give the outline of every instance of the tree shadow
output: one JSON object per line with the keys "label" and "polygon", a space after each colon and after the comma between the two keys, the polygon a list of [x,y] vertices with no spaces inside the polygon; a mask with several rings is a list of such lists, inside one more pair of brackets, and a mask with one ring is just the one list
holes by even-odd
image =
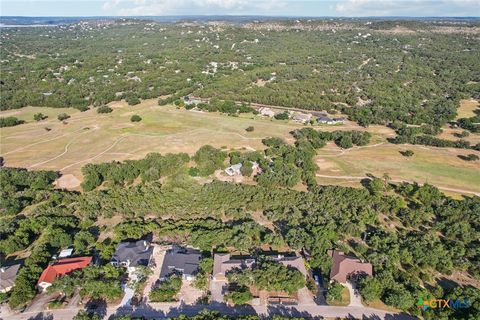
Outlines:
{"label": "tree shadow", "polygon": [[268,305],[267,308],[267,312],[269,316],[275,315],[289,318],[293,318],[295,317],[308,319],[319,320],[324,319],[324,317],[322,316],[314,316],[309,313],[310,312],[305,311],[301,311],[297,309],[293,306],[275,305]]}
{"label": "tree shadow", "polygon": [[93,313],[97,314],[100,318],[104,318],[106,316],[107,312],[107,303],[105,300],[101,299],[90,299],[85,305],[85,310],[89,313]]}
{"label": "tree shadow", "polygon": [[54,318],[52,314],[46,314],[42,312],[40,313],[39,313],[34,316],[28,318],[28,320],[53,320]]}

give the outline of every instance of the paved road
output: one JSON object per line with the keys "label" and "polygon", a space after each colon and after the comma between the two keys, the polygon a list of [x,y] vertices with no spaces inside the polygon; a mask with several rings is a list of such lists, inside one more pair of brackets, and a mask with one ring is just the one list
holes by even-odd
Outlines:
{"label": "paved road", "polygon": [[[413,320],[415,318],[405,314],[396,314],[386,311],[363,307],[342,307],[311,305],[289,306],[252,306],[230,307],[222,303],[214,303],[207,305],[158,304],[154,306],[148,305],[143,305],[136,308],[121,308],[115,307],[107,309],[106,319],[114,315],[125,315],[142,316],[148,318],[161,319],[181,315],[194,315],[203,309],[207,309],[219,311],[223,314],[232,315],[251,315],[255,314],[264,315],[278,315],[302,317],[339,317],[344,318],[353,317],[361,319],[390,320]],[[21,314],[9,315],[2,315],[3,319],[10,320],[49,319],[70,320],[77,313],[71,309],[55,309],[55,310],[40,312],[25,312]]]}

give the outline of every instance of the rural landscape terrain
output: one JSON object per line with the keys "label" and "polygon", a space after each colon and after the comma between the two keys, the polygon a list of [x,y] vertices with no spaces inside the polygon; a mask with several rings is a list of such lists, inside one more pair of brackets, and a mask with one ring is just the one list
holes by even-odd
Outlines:
{"label": "rural landscape terrain", "polygon": [[25,24],[1,28],[0,38],[0,189],[1,318],[10,319],[250,319],[272,316],[276,319],[480,319],[480,23],[478,19],[232,19],[179,19],[174,22],[134,18],[63,19],[35,22],[12,18],[4,22]]}

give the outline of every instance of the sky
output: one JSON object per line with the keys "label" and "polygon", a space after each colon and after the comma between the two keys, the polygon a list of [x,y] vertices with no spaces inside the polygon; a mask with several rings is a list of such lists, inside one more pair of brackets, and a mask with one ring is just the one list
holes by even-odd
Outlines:
{"label": "sky", "polygon": [[374,16],[408,16],[412,17],[433,16],[465,16],[480,16],[480,0],[0,0],[0,16],[152,16],[175,15],[254,15],[277,16],[307,16],[311,17],[338,16],[351,17]]}

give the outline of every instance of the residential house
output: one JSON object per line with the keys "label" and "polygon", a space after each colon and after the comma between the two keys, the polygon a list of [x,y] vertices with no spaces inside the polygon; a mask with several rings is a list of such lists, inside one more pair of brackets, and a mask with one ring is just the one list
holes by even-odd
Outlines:
{"label": "residential house", "polygon": [[312,117],[312,115],[308,113],[296,113],[292,116],[292,120],[293,120],[300,123],[305,123],[309,122]]}
{"label": "residential house", "polygon": [[342,117],[338,118],[331,118],[327,116],[320,116],[317,118],[317,122],[323,124],[327,124],[331,125],[338,124],[342,124],[344,123],[346,119]]}
{"label": "residential house", "polygon": [[73,248],[69,248],[65,249],[61,250],[61,251],[58,256],[58,258],[66,258],[72,256],[73,252]]}
{"label": "residential house", "polygon": [[[243,165],[242,163],[238,163],[229,167],[224,170],[225,173],[230,176],[241,175],[241,169]],[[255,173],[256,171],[257,173],[261,170],[259,164],[260,163],[255,162],[251,162],[253,172]]]}
{"label": "residential house", "polygon": [[329,118],[331,117],[323,116],[324,115],[317,117],[317,122],[323,124],[334,124],[333,119]]}
{"label": "residential house", "polygon": [[269,108],[265,107],[262,107],[258,109],[259,113],[263,116],[269,117],[273,117],[275,116],[275,112]]}
{"label": "residential house", "polygon": [[53,284],[54,280],[59,276],[63,276],[76,270],[82,269],[88,266],[92,262],[92,257],[76,257],[74,258],[66,258],[57,260],[56,262],[48,266],[42,273],[37,283],[37,287],[39,291],[44,291]]}
{"label": "residential house", "polygon": [[152,256],[153,252],[153,248],[148,241],[144,240],[137,240],[139,241],[123,242],[119,243],[113,256],[112,255],[111,264],[118,267],[121,266],[126,267],[128,272],[131,277],[138,266],[149,266]]}
{"label": "residential house", "polygon": [[305,266],[303,259],[301,256],[287,256],[279,255],[278,257],[274,259],[276,261],[288,267],[294,268],[301,272],[305,277],[306,278],[308,277],[308,273]]}
{"label": "residential house", "polygon": [[344,117],[341,117],[337,118],[333,118],[334,125],[335,124],[343,124],[346,120],[346,118]]}
{"label": "residential house", "polygon": [[183,248],[175,248],[166,252],[163,262],[160,274],[160,280],[162,281],[166,279],[173,274],[181,274],[184,280],[191,280],[195,279],[197,272],[198,274],[200,259],[201,261],[201,255],[198,250]]}
{"label": "residential house", "polygon": [[227,175],[232,176],[237,175],[241,175],[241,169],[243,165],[241,164],[243,163],[240,163],[233,165],[229,167],[224,170]]}
{"label": "residential house", "polygon": [[345,255],[343,252],[335,250],[329,250],[328,253],[333,259],[333,263],[330,274],[330,279],[335,280],[341,283],[346,283],[348,279],[353,279],[359,276],[369,275],[373,275],[373,268],[371,264],[363,262],[357,258]]}
{"label": "residential house", "polygon": [[19,269],[21,265],[19,264],[15,264],[13,265],[0,267],[0,291],[1,293],[5,293],[9,291],[13,288],[18,272]]}
{"label": "residential house", "polygon": [[[232,258],[230,254],[220,253],[214,255],[213,276],[213,281],[225,281],[227,280],[226,276],[230,270],[239,269],[253,268],[256,262],[254,258],[248,257]],[[251,286],[249,289],[255,299],[259,299],[260,303],[277,304],[296,304],[298,301],[298,297],[297,293],[290,294],[286,292],[271,290],[273,291],[259,290],[255,286]],[[304,264],[303,258],[299,256],[291,256],[277,255],[275,256],[269,256],[270,259],[284,265],[285,266],[297,269],[306,277],[309,275]]]}
{"label": "residential house", "polygon": [[241,258],[231,259],[231,255],[227,253],[218,253],[214,255],[213,274],[213,280],[220,281],[226,281],[226,274],[230,271],[234,269],[238,269],[251,268],[255,263],[255,259],[251,258]]}

